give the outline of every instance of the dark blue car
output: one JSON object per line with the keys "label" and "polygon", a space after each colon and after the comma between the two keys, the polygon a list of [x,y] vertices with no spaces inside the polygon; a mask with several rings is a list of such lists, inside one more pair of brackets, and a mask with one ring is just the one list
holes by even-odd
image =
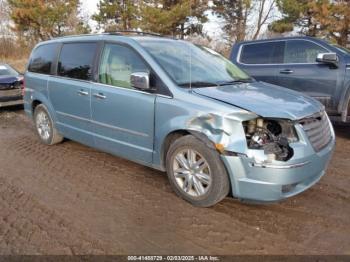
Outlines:
{"label": "dark blue car", "polygon": [[316,38],[306,37],[290,37],[288,38],[283,38],[264,40],[241,42],[235,45],[232,50],[230,57],[231,61],[259,81],[263,81],[281,86],[301,92],[315,98],[325,105],[327,111],[333,120],[346,122],[350,120],[350,107],[349,103],[350,95],[350,51],[347,49]]}
{"label": "dark blue car", "polygon": [[24,104],[23,103],[22,89],[23,85],[23,76],[13,68],[7,64],[0,64],[0,107],[4,107],[8,106]]}

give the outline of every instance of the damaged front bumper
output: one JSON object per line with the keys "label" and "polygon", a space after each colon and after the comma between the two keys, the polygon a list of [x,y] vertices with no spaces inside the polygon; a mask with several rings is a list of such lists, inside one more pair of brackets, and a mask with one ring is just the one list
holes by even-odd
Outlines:
{"label": "damaged front bumper", "polygon": [[235,156],[222,155],[223,161],[228,171],[231,182],[233,196],[237,198],[259,202],[271,202],[281,200],[293,196],[302,192],[309,188],[319,181],[321,177],[325,174],[327,168],[333,152],[335,144],[335,137],[332,130],[332,138],[329,144],[322,150],[316,153],[308,140],[307,136],[300,130],[298,130],[300,141],[290,145],[294,151],[294,156],[288,161],[272,161],[268,163],[261,162],[257,162],[254,158],[239,154]]}

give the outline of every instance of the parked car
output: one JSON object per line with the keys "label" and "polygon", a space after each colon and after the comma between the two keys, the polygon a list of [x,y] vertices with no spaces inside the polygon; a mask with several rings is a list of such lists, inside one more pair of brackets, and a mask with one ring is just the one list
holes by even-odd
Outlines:
{"label": "parked car", "polygon": [[23,76],[12,67],[10,65],[6,64],[1,64],[0,62],[0,107],[4,107],[8,106],[17,105],[23,104],[22,90],[23,84]]}
{"label": "parked car", "polygon": [[259,81],[263,81],[281,86],[298,91],[313,97],[325,105],[327,111],[331,118],[337,121],[350,121],[350,106],[349,102],[350,98],[350,51],[347,49],[317,38],[307,37],[290,37],[284,38],[242,42],[234,45],[231,54],[231,61]]}
{"label": "parked car", "polygon": [[117,34],[101,34],[59,38],[38,44],[32,52],[25,76],[25,111],[34,121],[39,138],[44,144],[51,145],[61,142],[64,137],[121,157],[167,172],[171,186],[178,195],[196,206],[210,206],[222,200],[231,191],[234,197],[255,201],[277,201],[297,194],[312,186],[324,175],[335,144],[335,136],[324,107],[317,101],[302,94],[272,85],[255,81],[228,60],[212,50],[183,41],[168,38],[134,35],[128,36]]}

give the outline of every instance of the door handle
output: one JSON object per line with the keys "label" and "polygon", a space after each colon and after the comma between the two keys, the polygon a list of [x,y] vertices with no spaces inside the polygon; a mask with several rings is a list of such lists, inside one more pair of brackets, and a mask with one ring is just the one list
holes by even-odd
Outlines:
{"label": "door handle", "polygon": [[292,74],[294,71],[290,69],[283,69],[285,70],[281,70],[280,73],[283,74]]}
{"label": "door handle", "polygon": [[102,93],[96,93],[92,95],[95,96],[93,97],[100,99],[106,99],[106,96]]}
{"label": "door handle", "polygon": [[88,92],[81,89],[81,91],[80,89],[77,93],[82,96],[87,96],[89,93]]}

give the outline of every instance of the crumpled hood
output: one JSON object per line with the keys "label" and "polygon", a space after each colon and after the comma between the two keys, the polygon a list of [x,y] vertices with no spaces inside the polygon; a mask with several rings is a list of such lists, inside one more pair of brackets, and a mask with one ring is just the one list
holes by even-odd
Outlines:
{"label": "crumpled hood", "polygon": [[263,117],[278,118],[283,118],[293,120],[297,120],[321,111],[324,110],[324,106],[316,100],[312,98],[291,90],[274,85],[262,82],[252,82],[225,86],[201,88],[192,89],[194,93],[198,94],[218,100],[241,108],[255,113]]}

